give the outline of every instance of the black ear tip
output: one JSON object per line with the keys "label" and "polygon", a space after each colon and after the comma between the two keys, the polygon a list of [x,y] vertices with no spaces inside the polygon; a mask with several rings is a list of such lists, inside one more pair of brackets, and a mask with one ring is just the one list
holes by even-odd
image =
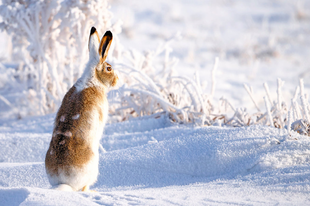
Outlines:
{"label": "black ear tip", "polygon": [[113,36],[111,31],[106,31],[105,35],[103,36],[108,36],[112,37]]}
{"label": "black ear tip", "polygon": [[96,33],[96,28],[94,27],[92,27],[90,33],[91,36],[95,31]]}

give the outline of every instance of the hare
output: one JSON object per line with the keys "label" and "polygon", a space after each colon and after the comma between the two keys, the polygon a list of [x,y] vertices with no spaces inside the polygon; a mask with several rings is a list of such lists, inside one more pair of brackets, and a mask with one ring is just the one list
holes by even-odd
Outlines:
{"label": "hare", "polygon": [[89,191],[89,186],[95,183],[98,175],[99,157],[99,143],[108,114],[108,103],[106,95],[108,87],[117,85],[118,77],[109,63],[105,62],[113,37],[111,32],[107,31],[100,41],[96,28],[92,27],[90,33],[88,46],[89,52],[89,60],[82,76],[71,88],[66,94],[58,111],[55,119],[53,133],[49,148],[46,154],[45,163],[46,172],[50,183],[55,189],[71,191]]}

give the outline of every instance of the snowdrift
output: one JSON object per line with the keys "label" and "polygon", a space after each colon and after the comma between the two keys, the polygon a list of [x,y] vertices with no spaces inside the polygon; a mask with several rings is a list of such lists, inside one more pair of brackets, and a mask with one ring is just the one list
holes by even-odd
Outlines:
{"label": "snowdrift", "polygon": [[[97,183],[92,187],[102,199],[110,190],[114,194],[127,188],[133,189],[192,187],[196,184],[207,184],[202,186],[202,190],[219,181],[227,187],[227,182],[241,182],[248,185],[260,187],[265,190],[271,187],[284,189],[291,193],[306,193],[310,191],[309,183],[310,179],[310,167],[309,163],[310,155],[310,142],[308,137],[299,135],[295,133],[290,137],[282,130],[264,126],[253,126],[240,128],[204,127],[198,127],[174,125],[165,118],[137,120],[108,125],[101,142],[107,153],[101,153],[100,162],[100,173]],[[51,136],[52,129],[53,115],[44,117],[30,118],[16,122],[2,123],[0,127],[1,160],[0,167],[0,197],[1,205],[42,204],[54,205],[64,204],[74,205],[79,204],[90,205],[94,203],[94,194],[73,193],[67,194],[51,190],[44,170],[44,158]],[[307,196],[303,196],[300,200],[304,201]]]}

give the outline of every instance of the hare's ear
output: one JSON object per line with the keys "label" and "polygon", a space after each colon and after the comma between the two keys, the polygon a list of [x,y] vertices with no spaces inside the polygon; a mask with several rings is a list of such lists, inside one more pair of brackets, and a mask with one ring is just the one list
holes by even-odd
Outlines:
{"label": "hare's ear", "polygon": [[109,31],[108,30],[102,38],[100,42],[99,50],[100,60],[102,62],[104,62],[106,60],[109,49],[112,42],[113,36],[111,32]]}
{"label": "hare's ear", "polygon": [[95,27],[92,27],[90,33],[88,46],[89,52],[89,59],[94,58],[98,59],[99,58],[98,54],[98,50],[99,44],[100,39]]}

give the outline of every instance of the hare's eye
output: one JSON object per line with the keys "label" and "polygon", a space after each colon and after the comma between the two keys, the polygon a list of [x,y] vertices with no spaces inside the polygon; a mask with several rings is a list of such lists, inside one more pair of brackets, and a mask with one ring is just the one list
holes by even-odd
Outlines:
{"label": "hare's eye", "polygon": [[108,70],[106,71],[112,71],[112,68],[110,67],[105,68]]}

